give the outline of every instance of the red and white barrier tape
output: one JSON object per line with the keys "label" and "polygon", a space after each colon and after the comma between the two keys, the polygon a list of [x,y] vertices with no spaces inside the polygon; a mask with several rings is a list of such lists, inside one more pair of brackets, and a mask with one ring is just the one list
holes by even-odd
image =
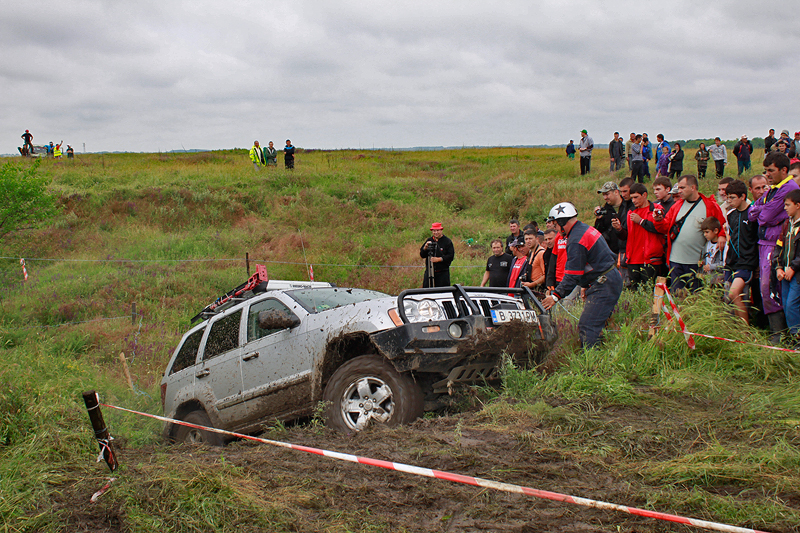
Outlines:
{"label": "red and white barrier tape", "polygon": [[28,275],[26,267],[25,259],[21,257],[20,262],[24,278],[24,282],[28,280]]}
{"label": "red and white barrier tape", "polygon": [[600,509],[619,511],[634,515],[707,529],[732,533],[767,533],[762,531],[712,522],[626,506],[522,486],[405,464],[374,459],[271,440],[203,426],[112,405],[101,403],[102,406],[147,417],[166,422],[185,426],[299,451],[323,456],[334,459],[373,466],[401,472],[512,493],[522,494],[548,500],[563,502]]}
{"label": "red and white barrier tape", "polygon": [[[673,300],[671,295],[664,284],[657,284],[657,287],[661,287],[665,292],[680,326],[682,332],[687,339],[687,342],[693,350],[695,347],[695,342],[690,338],[695,336],[724,341],[748,345],[763,348],[791,353],[800,353],[800,351],[781,347],[761,344],[739,340],[688,331],[685,326],[678,312],[677,307]],[[662,299],[661,308],[669,320],[673,319],[672,314],[663,302],[663,297],[655,296]]]}
{"label": "red and white barrier tape", "polygon": [[110,489],[112,484],[117,478],[112,477],[108,481],[103,487],[94,493],[90,499],[91,502],[94,503],[104,494]]}
{"label": "red and white barrier tape", "polygon": [[313,265],[309,265],[309,273],[310,281],[313,282],[314,282],[314,274]]}
{"label": "red and white barrier tape", "polygon": [[[696,348],[695,342],[692,336],[689,335],[684,322],[680,316],[678,308],[673,299],[666,285],[662,283],[659,283],[655,286],[664,290],[669,302],[674,316],[677,321],[689,347],[692,349]],[[669,314],[662,302],[662,308],[669,317]]]}

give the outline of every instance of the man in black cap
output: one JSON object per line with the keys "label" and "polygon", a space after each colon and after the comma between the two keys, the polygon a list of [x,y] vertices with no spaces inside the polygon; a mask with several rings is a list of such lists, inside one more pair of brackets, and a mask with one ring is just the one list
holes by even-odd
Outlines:
{"label": "man in black cap", "polygon": [[605,203],[602,207],[598,206],[594,207],[595,221],[594,226],[603,236],[613,253],[618,254],[620,250],[620,241],[617,228],[616,230],[613,226],[614,219],[619,219],[619,213],[623,203],[617,184],[612,181],[607,181],[596,193],[601,194]]}
{"label": "man in black cap", "polygon": [[23,143],[22,152],[27,152],[28,155],[33,155],[34,151],[32,143],[33,135],[26,129],[24,134],[20,137],[23,139]]}

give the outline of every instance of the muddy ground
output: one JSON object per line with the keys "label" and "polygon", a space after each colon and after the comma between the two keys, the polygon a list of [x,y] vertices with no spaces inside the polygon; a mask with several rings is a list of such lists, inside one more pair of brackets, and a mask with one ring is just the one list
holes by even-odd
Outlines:
{"label": "muddy ground", "polygon": [[[611,408],[588,414],[589,424],[578,421],[569,428],[504,408],[499,418],[482,410],[422,419],[411,425],[395,429],[377,428],[346,436],[310,423],[261,435],[266,438],[394,462],[399,462],[637,507],[647,507],[646,494],[659,491],[626,465],[633,459],[668,458],[696,451],[705,439],[703,424],[675,416],[682,407],[676,403],[673,411],[663,407]],[[242,471],[257,497],[287,505],[293,516],[291,531],[339,531],[362,530],[352,524],[332,527],[336,514],[359,517],[383,526],[365,530],[444,532],[448,531],[577,532],[637,532],[694,531],[698,529],[612,511],[599,510],[416,476],[242,440],[220,449],[182,446],[119,450],[120,462],[132,465],[125,476],[148,476],[144,463],[152,462],[158,454],[167,454],[175,468],[211,469],[234,466]],[[94,505],[87,503],[91,492],[84,488],[66,489],[60,507],[66,508],[71,531],[125,531],[125,512],[111,497]],[[738,487],[734,497],[746,500],[757,490]],[[598,445],[608,446],[609,453],[580,452]],[[784,500],[800,509],[799,495],[784,495]],[[679,510],[659,506],[654,510],[681,514]],[[715,413],[713,408],[702,417],[711,420]],[[792,531],[780,525],[770,531]],[[713,516],[698,516],[692,517],[714,520]]]}

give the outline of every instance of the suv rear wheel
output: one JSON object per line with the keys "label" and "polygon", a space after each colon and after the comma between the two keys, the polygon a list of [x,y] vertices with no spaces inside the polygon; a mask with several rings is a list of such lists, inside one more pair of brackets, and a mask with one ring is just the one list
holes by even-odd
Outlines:
{"label": "suv rear wheel", "polygon": [[399,374],[393,366],[382,357],[375,355],[363,355],[350,360],[337,369],[331,377],[323,394],[323,398],[328,404],[325,411],[325,420],[327,425],[341,431],[359,431],[375,423],[379,423],[391,426],[412,422],[423,414],[423,395],[419,387],[408,374]]}
{"label": "suv rear wheel", "polygon": [[[217,433],[181,425],[176,428],[175,437],[175,441],[179,443],[192,444],[207,444],[213,446],[224,446],[224,441],[221,435]],[[183,417],[183,421],[194,424],[207,427],[213,427],[208,416],[204,411],[198,410],[190,412]]]}

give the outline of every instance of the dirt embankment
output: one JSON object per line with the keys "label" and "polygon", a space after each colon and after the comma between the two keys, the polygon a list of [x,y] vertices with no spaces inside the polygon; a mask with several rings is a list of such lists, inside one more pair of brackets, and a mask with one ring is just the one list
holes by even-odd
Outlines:
{"label": "dirt embankment", "polygon": [[[291,509],[293,531],[373,531],[376,524],[388,531],[437,531],[590,532],[680,532],[697,531],[677,524],[486,489],[330,459],[293,450],[243,441],[220,449],[179,446],[120,450],[120,461],[132,465],[150,462],[155,454],[168,454],[170,469],[213,471],[234,466],[246,475],[255,498]],[[613,408],[595,416],[597,425],[576,430],[558,426],[506,409],[498,422],[491,411],[427,418],[397,429],[373,428],[357,434],[345,435],[311,425],[301,425],[263,435],[267,438],[382,460],[409,464],[636,507],[647,507],[646,494],[659,491],[659,487],[648,486],[636,471],[626,466],[633,452],[599,454],[586,451],[604,439],[622,439],[624,434],[669,434],[669,439],[652,439],[642,443],[641,457],[684,455],[697,446],[697,428],[664,411],[642,413],[640,409]],[[111,498],[89,505],[90,489],[84,485],[64,488],[59,506],[67,510],[72,531],[127,531],[124,509]],[[331,516],[362,516],[374,526],[332,527]],[[147,487],[146,469],[132,467],[127,476],[141,476],[132,482]],[[661,511],[681,514],[678,509],[657,508]],[[573,446],[559,446],[567,438]],[[770,531],[791,531],[774,526]],[[748,498],[744,493],[732,497]]]}

